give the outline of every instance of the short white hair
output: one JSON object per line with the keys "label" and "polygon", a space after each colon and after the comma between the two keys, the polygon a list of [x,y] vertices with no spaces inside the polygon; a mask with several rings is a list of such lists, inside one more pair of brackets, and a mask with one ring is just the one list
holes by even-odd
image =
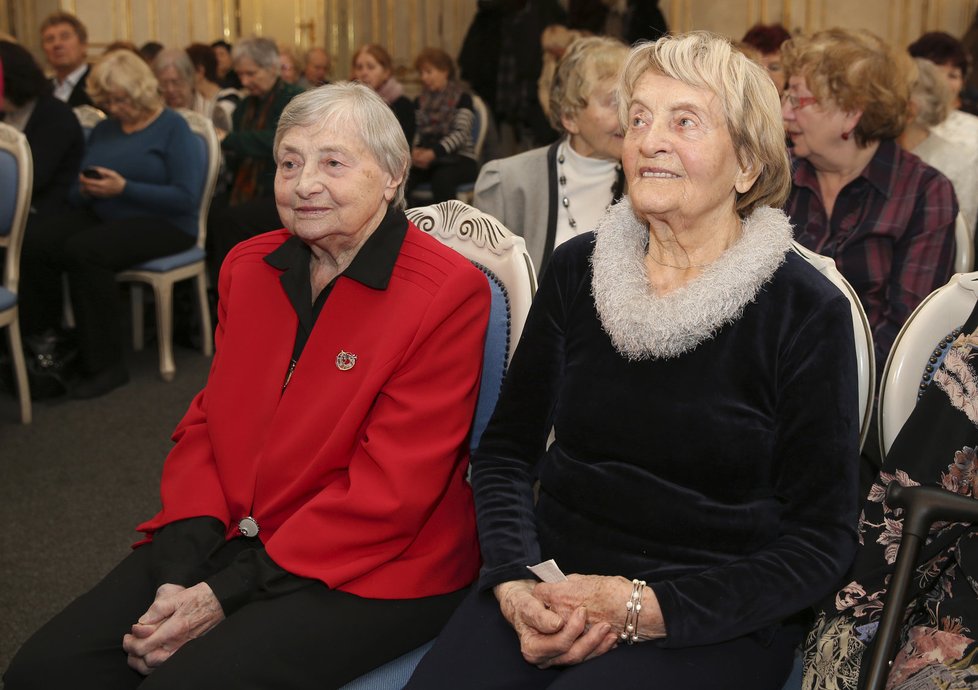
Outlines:
{"label": "short white hair", "polygon": [[260,68],[270,70],[277,76],[280,72],[279,51],[275,42],[267,38],[254,37],[240,41],[234,45],[231,55],[234,65],[242,58],[249,58]]}
{"label": "short white hair", "polygon": [[623,129],[627,130],[628,112],[636,84],[645,73],[651,72],[676,80],[694,88],[707,90],[717,97],[740,166],[758,171],[760,176],[746,193],[737,194],[736,209],[741,218],[747,217],[758,206],[780,207],[787,198],[791,187],[791,170],[785,142],[779,93],[765,69],[734,48],[728,39],[703,31],[695,31],[686,34],[666,35],[653,42],[640,42],[633,47],[622,69],[619,84],[619,116]]}
{"label": "short white hair", "polygon": [[307,91],[293,98],[283,111],[279,119],[274,141],[273,150],[277,162],[280,142],[287,132],[296,127],[344,125],[354,131],[382,169],[396,179],[401,179],[391,204],[396,207],[404,207],[404,194],[410,160],[410,148],[398,120],[389,106],[375,91],[359,83],[345,81],[324,85]]}

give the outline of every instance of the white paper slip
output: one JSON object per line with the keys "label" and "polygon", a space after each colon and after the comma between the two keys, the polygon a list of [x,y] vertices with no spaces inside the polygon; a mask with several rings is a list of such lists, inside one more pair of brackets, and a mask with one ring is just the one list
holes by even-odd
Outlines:
{"label": "white paper slip", "polygon": [[564,581],[567,579],[553,559],[551,559],[533,566],[527,566],[529,570],[535,574],[542,582],[553,583]]}

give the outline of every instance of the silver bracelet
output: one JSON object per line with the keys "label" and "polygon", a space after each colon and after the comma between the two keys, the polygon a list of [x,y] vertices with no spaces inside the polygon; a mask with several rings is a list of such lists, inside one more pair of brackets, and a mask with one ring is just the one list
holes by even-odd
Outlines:
{"label": "silver bracelet", "polygon": [[639,640],[638,629],[638,620],[642,607],[641,601],[646,583],[644,580],[632,579],[632,592],[626,604],[626,614],[623,629],[619,636],[622,641],[626,641],[630,645]]}

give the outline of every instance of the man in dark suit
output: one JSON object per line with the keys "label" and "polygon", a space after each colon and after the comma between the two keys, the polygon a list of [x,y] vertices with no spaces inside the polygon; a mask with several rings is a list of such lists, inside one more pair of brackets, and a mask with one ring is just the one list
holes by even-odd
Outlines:
{"label": "man in dark suit", "polygon": [[57,11],[45,18],[40,27],[42,48],[54,73],[52,80],[54,96],[73,107],[92,103],[85,89],[85,83],[90,68],[87,62],[87,29],[77,17],[67,12]]}

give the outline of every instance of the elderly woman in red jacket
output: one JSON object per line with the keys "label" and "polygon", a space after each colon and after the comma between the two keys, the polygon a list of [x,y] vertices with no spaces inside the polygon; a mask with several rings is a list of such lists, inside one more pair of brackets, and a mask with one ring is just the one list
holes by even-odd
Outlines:
{"label": "elderly woman in red jacket", "polygon": [[21,650],[5,676],[6,687],[245,687],[334,688],[435,636],[476,574],[479,564],[471,492],[465,480],[469,428],[476,400],[489,300],[487,281],[468,261],[411,225],[401,210],[409,150],[398,122],[386,104],[366,86],[345,83],[326,86],[298,96],[283,112],[275,138],[276,202],[285,227],[239,244],[227,258],[220,275],[216,357],[207,383],[174,433],[176,444],[163,467],[161,511],[138,528],[148,536],[108,577],[44,627]]}

